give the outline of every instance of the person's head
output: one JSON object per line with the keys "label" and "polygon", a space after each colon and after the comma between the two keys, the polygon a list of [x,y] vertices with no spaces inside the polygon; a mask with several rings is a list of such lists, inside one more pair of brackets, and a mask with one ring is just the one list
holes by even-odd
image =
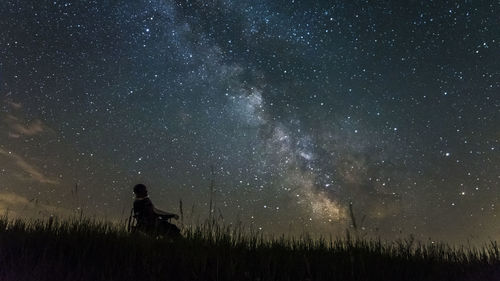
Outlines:
{"label": "person's head", "polygon": [[134,186],[133,191],[136,197],[139,198],[146,197],[148,194],[146,186],[143,184],[138,184]]}

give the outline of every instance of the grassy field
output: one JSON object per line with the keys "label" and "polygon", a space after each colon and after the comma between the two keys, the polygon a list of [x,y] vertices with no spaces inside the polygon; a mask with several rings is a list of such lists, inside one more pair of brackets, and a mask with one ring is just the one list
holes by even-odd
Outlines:
{"label": "grassy field", "polygon": [[124,227],[90,220],[60,221],[56,220],[38,221],[9,220],[0,218],[0,280],[204,280],[398,280],[500,280],[500,259],[498,247],[494,242],[482,249],[464,248],[452,248],[446,245],[420,244],[411,239],[390,243],[371,240],[357,240],[348,235],[344,238],[335,240],[291,239],[279,238],[265,239],[257,234],[245,234],[241,231],[210,224],[183,230],[185,238],[174,242],[126,232]]}

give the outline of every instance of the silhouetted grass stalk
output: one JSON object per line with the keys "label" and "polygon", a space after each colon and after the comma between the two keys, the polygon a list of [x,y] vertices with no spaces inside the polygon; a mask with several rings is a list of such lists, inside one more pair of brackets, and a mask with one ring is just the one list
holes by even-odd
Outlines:
{"label": "silhouetted grass stalk", "polygon": [[176,241],[165,239],[156,239],[140,233],[128,233],[124,224],[116,224],[83,218],[66,220],[51,218],[47,220],[9,220],[4,216],[0,221],[0,280],[300,280],[496,280],[499,266],[499,250],[496,242],[492,242],[484,247],[454,247],[444,244],[421,243],[411,237],[393,242],[361,239],[347,231],[346,237],[312,239],[308,234],[298,237],[266,236],[262,233],[245,229],[241,224],[234,226],[223,225],[220,220],[211,219],[200,225],[189,225],[183,228],[183,239]]}

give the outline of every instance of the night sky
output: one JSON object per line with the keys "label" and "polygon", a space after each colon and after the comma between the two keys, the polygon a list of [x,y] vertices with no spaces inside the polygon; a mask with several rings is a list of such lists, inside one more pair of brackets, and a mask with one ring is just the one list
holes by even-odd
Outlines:
{"label": "night sky", "polygon": [[158,0],[114,1],[0,1],[0,212],[16,217],[83,214],[100,218],[123,219],[128,216],[133,201],[132,186],[142,182],[150,188],[150,197],[157,207],[177,213],[182,199],[186,224],[201,221],[209,214],[210,180],[214,180],[214,215],[227,223],[242,222],[245,226],[273,234],[308,232],[325,235],[342,233],[350,225],[349,206],[351,202],[359,227],[364,235],[392,239],[411,234],[422,240],[433,239],[462,243],[500,238],[500,1],[283,1],[257,0],[183,1]]}

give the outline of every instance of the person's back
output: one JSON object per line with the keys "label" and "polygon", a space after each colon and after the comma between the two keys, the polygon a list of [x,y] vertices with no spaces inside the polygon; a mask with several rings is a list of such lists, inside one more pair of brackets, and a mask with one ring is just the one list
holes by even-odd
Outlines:
{"label": "person's back", "polygon": [[168,222],[168,219],[173,218],[178,219],[178,215],[162,211],[155,208],[151,200],[149,199],[146,186],[142,184],[138,184],[134,186],[134,192],[136,196],[133,205],[133,214],[137,222],[136,229],[150,233],[166,234],[175,238],[180,236],[180,230],[174,225]]}
{"label": "person's back", "polygon": [[147,229],[152,229],[155,225],[156,215],[153,210],[155,210],[151,201],[148,197],[141,197],[135,199],[133,204],[134,216],[137,221],[137,228],[146,230]]}

